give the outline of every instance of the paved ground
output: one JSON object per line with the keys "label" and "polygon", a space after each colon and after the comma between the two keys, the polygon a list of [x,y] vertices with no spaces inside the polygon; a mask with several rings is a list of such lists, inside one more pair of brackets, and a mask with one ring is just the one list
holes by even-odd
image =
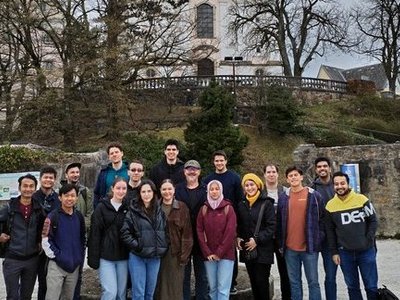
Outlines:
{"label": "paved ground", "polygon": [[[378,280],[379,287],[384,284],[400,298],[400,240],[383,240],[378,242],[378,251],[377,258],[379,282]],[[338,300],[343,300],[348,299],[346,286],[341,271],[339,267],[337,279],[338,291]],[[276,279],[274,283],[275,287],[275,295],[274,299],[280,299],[279,282],[279,278],[277,268],[275,265],[272,269],[273,274]],[[319,265],[319,281],[323,297],[321,298],[325,299],[323,288],[324,274],[321,257],[320,256]],[[307,286],[305,277],[303,275],[303,283],[304,299],[308,298]],[[364,297],[366,300],[365,294]]]}
{"label": "paved ground", "polygon": [[[384,284],[394,292],[398,297],[400,294],[400,240],[383,240],[378,242],[378,259],[379,281],[379,285]],[[343,277],[340,270],[338,270],[338,276],[337,280],[338,286],[338,299],[343,300],[348,299]],[[276,266],[273,266],[272,271],[274,278],[276,278],[274,285],[275,285],[275,295],[274,299],[280,299],[279,282],[279,278]],[[0,300],[6,299],[5,287],[3,277],[0,275]],[[320,260],[320,284],[323,294],[323,272],[322,263]],[[305,278],[303,278],[304,299],[307,299],[308,296],[306,282]],[[2,264],[0,264],[0,271],[2,274]],[[36,296],[36,288],[34,294]],[[36,300],[36,297],[32,298]]]}

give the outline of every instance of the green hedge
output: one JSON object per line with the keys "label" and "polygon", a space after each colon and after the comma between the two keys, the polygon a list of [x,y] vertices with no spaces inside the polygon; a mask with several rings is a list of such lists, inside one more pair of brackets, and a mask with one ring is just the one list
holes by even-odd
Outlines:
{"label": "green hedge", "polygon": [[4,146],[0,147],[0,172],[3,173],[10,172],[31,171],[39,169],[44,163],[44,158],[49,159],[49,154],[42,151],[34,150],[24,147],[12,147],[9,145]]}

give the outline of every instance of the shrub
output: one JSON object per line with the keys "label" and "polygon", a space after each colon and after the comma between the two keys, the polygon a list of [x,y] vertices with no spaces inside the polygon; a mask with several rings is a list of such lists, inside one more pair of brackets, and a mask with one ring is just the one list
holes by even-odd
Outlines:
{"label": "shrub", "polygon": [[381,98],[377,96],[363,96],[349,101],[339,106],[339,110],[342,114],[349,115],[354,115],[360,117],[370,118],[373,117],[378,119],[382,119],[386,121],[397,121],[398,117],[400,113],[400,102],[390,100]]}
{"label": "shrub", "polygon": [[38,169],[45,163],[44,160],[46,157],[46,161],[49,157],[49,154],[41,151],[35,150],[30,149],[25,147],[12,147],[9,145],[0,147],[0,168],[1,172],[12,172],[33,171]]}
{"label": "shrub", "polygon": [[357,132],[366,135],[391,143],[400,140],[400,127],[397,122],[388,122],[387,120],[374,118],[373,116],[369,118],[364,118],[360,119],[357,123]]}
{"label": "shrub", "polygon": [[349,131],[343,130],[336,128],[332,128],[310,127],[307,132],[307,136],[305,136],[306,142],[315,144],[318,147],[327,147],[340,146],[351,145],[374,144],[381,144],[385,142],[374,138]]}

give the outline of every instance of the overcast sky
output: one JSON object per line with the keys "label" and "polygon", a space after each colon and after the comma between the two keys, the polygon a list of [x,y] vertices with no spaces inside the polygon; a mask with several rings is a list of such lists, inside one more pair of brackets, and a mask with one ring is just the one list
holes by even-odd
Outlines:
{"label": "overcast sky", "polygon": [[[303,74],[304,77],[316,77],[321,64],[346,69],[354,68],[368,65],[378,63],[380,62],[369,58],[365,56],[359,56],[355,55],[343,54],[337,50],[337,53],[333,54],[331,52],[327,54],[321,58],[317,58],[311,62],[307,67]],[[347,8],[354,5],[358,3],[363,3],[363,0],[339,0],[337,1],[347,9]]]}
{"label": "overcast sky", "polygon": [[309,64],[303,74],[304,77],[317,77],[319,68],[321,64],[340,68],[347,69],[359,67],[368,65],[378,63],[378,61],[370,59],[364,56],[359,56],[347,54],[341,54],[339,51],[335,54],[328,54],[323,57],[315,59]]}

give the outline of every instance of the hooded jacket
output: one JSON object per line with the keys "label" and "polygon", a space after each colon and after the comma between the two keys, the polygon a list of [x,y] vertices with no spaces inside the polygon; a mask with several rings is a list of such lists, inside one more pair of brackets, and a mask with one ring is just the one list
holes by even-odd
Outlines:
{"label": "hooded jacket", "polygon": [[[212,209],[208,202],[206,202],[200,211],[197,218],[197,233],[201,250],[205,261],[209,255],[215,254],[221,259],[235,260],[234,250],[235,251],[236,226],[237,224],[236,215],[230,202],[224,199],[216,209]],[[228,209],[224,208],[228,205]]]}
{"label": "hooded jacket", "polygon": [[184,162],[178,159],[176,164],[172,165],[168,164],[165,156],[159,163],[152,168],[150,172],[149,177],[155,184],[158,189],[161,185],[161,182],[165,179],[171,179],[175,186],[176,185],[185,181],[185,178],[183,170],[184,168]]}
{"label": "hooded jacket", "polygon": [[[308,191],[306,213],[305,233],[306,241],[306,250],[308,253],[319,252],[321,249],[321,243],[325,240],[324,225],[324,205],[320,194],[310,187],[306,187]],[[289,202],[290,188],[279,196],[277,214],[277,232],[276,236],[279,241],[279,246],[282,250],[286,250],[287,225],[289,214]]]}
{"label": "hooded jacket", "polygon": [[129,181],[128,170],[129,166],[127,162],[123,161],[121,168],[118,170],[114,170],[111,163],[105,166],[101,169],[97,179],[94,191],[93,200],[93,202],[94,210],[102,198],[103,198],[108,195],[106,194],[108,193],[106,181],[107,177],[107,173],[112,171],[116,172],[116,176],[124,178],[128,183]]}
{"label": "hooded jacket", "polygon": [[92,215],[89,239],[88,244],[88,265],[92,268],[96,269],[99,268],[100,258],[111,261],[127,260],[129,252],[128,249],[120,237],[120,230],[123,224],[125,216],[128,211],[128,204],[125,199],[117,212],[112,204],[111,205],[110,199],[105,199],[101,201]]}
{"label": "hooded jacket", "polygon": [[47,216],[50,212],[61,207],[61,203],[59,199],[59,195],[54,190],[48,195],[47,195],[40,189],[38,189],[32,196],[32,198],[39,202],[43,208]]}
{"label": "hooded jacket", "polygon": [[315,179],[312,184],[311,187],[312,188],[321,194],[321,195],[324,205],[326,205],[330,199],[331,200],[335,195],[334,186],[332,181],[329,182],[329,184],[324,184],[319,177]]}

